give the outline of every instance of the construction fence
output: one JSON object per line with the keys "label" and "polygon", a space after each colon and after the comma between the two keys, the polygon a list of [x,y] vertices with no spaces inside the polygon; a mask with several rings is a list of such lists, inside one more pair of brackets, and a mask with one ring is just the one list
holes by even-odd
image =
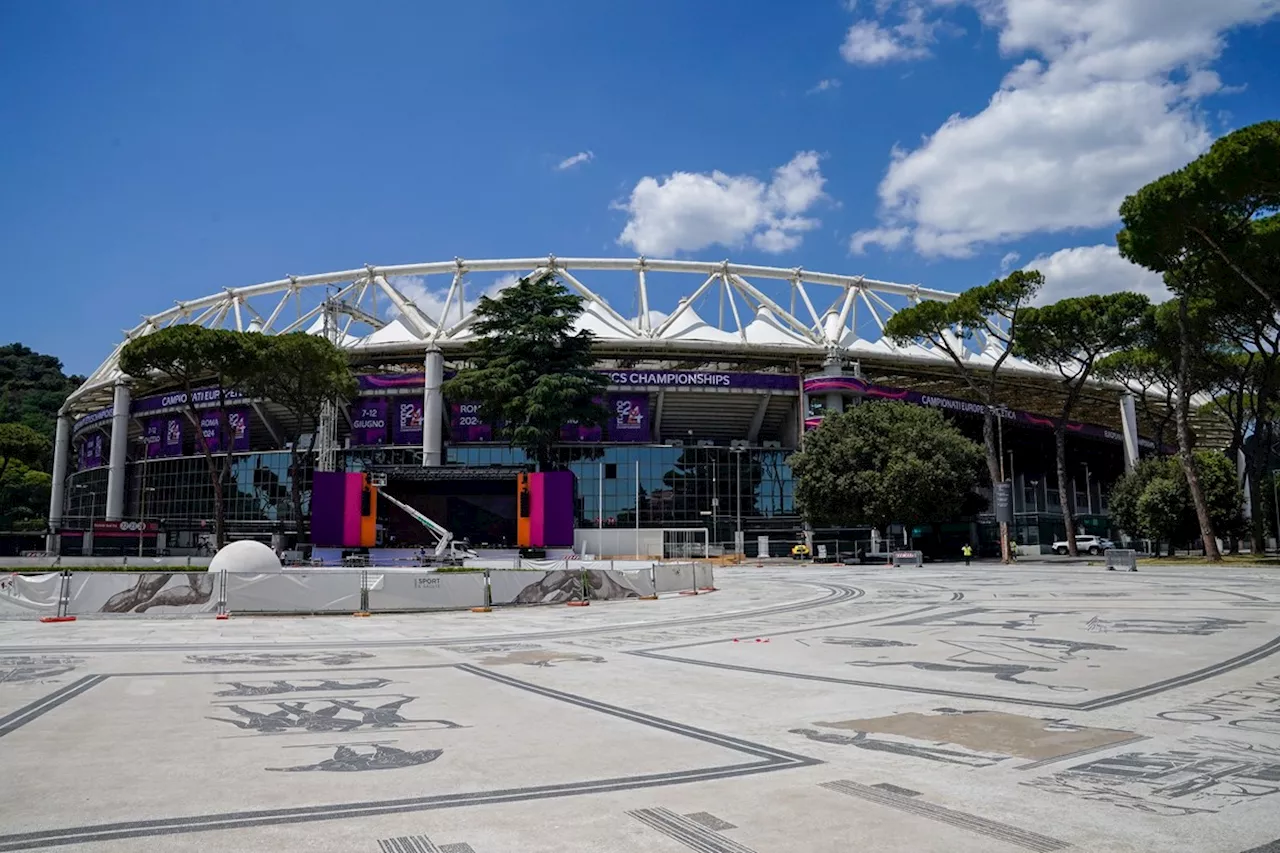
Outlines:
{"label": "construction fence", "polygon": [[714,590],[714,569],[710,562],[670,563],[642,563],[638,561],[523,561],[521,568],[483,567],[467,572],[414,569],[343,569],[289,570],[259,574],[220,572],[73,572],[0,576],[0,618],[111,616],[175,616],[230,613],[293,614],[405,612],[648,598],[663,594]]}

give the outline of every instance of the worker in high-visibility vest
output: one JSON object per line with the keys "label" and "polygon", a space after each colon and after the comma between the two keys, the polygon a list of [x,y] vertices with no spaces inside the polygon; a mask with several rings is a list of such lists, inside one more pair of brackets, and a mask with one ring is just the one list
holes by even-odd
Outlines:
{"label": "worker in high-visibility vest", "polygon": [[962,552],[966,566],[970,565],[971,560],[973,553],[973,547],[967,543],[962,548]]}

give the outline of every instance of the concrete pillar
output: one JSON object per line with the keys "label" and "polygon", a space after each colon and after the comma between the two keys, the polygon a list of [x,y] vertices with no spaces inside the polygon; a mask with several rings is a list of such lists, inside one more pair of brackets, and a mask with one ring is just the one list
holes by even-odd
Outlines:
{"label": "concrete pillar", "polygon": [[443,397],[441,388],[443,381],[443,356],[441,351],[433,346],[427,351],[424,363],[425,375],[423,421],[423,466],[443,466]]}
{"label": "concrete pillar", "polygon": [[70,415],[62,414],[57,417],[55,438],[48,532],[46,540],[46,552],[60,554],[60,538],[57,533],[64,513],[65,497],[65,486],[67,475],[71,425]]}
{"label": "concrete pillar", "polygon": [[125,490],[127,467],[129,413],[131,400],[129,386],[122,380],[118,380],[115,386],[113,408],[105,518],[110,521],[122,520],[125,506]]}
{"label": "concrete pillar", "polygon": [[1123,440],[1126,472],[1133,472],[1139,460],[1139,450],[1137,421],[1134,396],[1130,392],[1121,396],[1120,404],[1121,416],[1121,429]]}
{"label": "concrete pillar", "polygon": [[[827,358],[822,370],[822,376],[839,377],[845,375],[844,367],[838,356],[831,355]],[[843,392],[835,391],[826,393],[824,404],[827,411],[842,413],[844,409],[844,401]]]}

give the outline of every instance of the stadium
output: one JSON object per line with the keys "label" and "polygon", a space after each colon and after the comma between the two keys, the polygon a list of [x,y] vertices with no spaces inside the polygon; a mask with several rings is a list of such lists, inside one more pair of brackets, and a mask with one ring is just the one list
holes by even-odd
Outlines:
{"label": "stadium", "polygon": [[[946,355],[926,346],[894,346],[880,334],[892,312],[921,300],[950,300],[954,293],[854,276],[769,267],[685,260],[549,258],[466,260],[355,269],[230,288],[147,315],[68,399],[57,423],[49,550],[64,554],[199,554],[210,549],[214,495],[181,390],[122,375],[116,359],[127,340],[182,322],[276,335],[300,331],[327,336],[349,353],[358,377],[358,396],[318,423],[297,424],[272,400],[240,397],[231,409],[233,466],[224,501],[229,536],[292,546],[296,530],[289,498],[291,436],[302,434],[309,463],[300,474],[305,496],[314,470],[375,473],[388,491],[473,544],[507,548],[516,538],[516,477],[528,468],[521,453],[496,441],[469,401],[443,399],[440,385],[465,359],[476,299],[518,276],[550,273],[585,301],[578,327],[595,333],[598,369],[607,375],[610,419],[603,430],[565,425],[558,453],[576,478],[574,510],[575,545],[590,553],[659,555],[677,542],[704,541],[715,550],[783,554],[807,533],[796,508],[788,457],[824,413],[868,400],[893,399],[941,409],[969,435],[980,438],[983,412]],[[1107,489],[1142,453],[1155,449],[1155,427],[1129,389],[1102,382],[1091,384],[1075,410],[1068,436],[1069,483],[1055,482],[1052,426],[1063,402],[1058,373],[1010,357],[1002,370],[1001,453],[1013,491],[1016,542],[1033,551],[1063,537],[1061,501],[1073,500],[1081,530],[1108,535]],[[973,540],[988,554],[999,547],[993,516],[984,512],[970,519],[912,532],[920,548],[948,553]],[[379,545],[425,545],[424,532],[408,515],[379,504]],[[1001,355],[995,336],[970,342],[965,360],[976,371]],[[867,529],[807,532],[852,541],[877,536]]]}

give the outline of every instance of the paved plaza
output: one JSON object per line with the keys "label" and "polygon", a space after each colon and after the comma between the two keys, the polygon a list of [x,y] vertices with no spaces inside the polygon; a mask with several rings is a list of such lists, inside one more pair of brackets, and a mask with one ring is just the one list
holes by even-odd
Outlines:
{"label": "paved plaza", "polygon": [[54,848],[91,851],[437,851],[441,853],[887,851],[1148,851],[1206,853],[1280,850],[1280,575],[1268,569],[1156,568],[1130,575],[1075,564],[920,568],[718,568],[716,593],[566,607],[349,618],[102,618],[64,624],[0,621],[0,851]]}

